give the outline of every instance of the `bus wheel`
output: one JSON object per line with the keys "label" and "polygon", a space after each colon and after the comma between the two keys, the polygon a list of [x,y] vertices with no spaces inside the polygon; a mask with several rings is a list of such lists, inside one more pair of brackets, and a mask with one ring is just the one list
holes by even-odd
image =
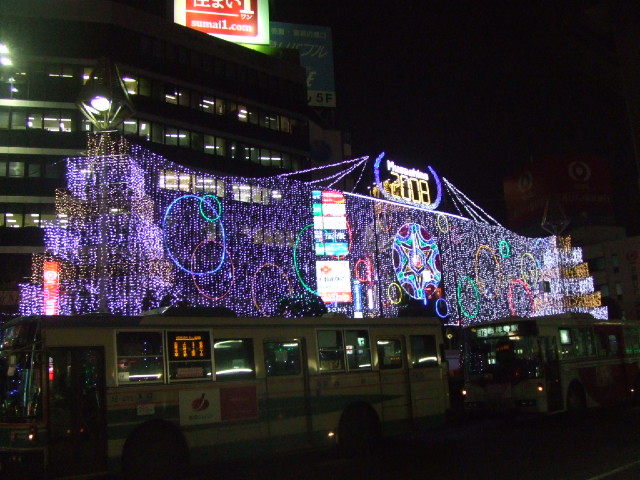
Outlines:
{"label": "bus wheel", "polygon": [[182,434],[176,427],[169,423],[161,420],[153,420],[136,428],[125,442],[122,455],[122,468],[124,476],[127,480],[150,479],[171,480],[182,479],[189,464],[189,451],[185,440]]}
{"label": "bus wheel", "polygon": [[381,427],[379,419],[374,409],[366,403],[362,402],[351,405],[344,410],[340,419],[338,433],[338,444],[342,452],[351,455],[361,455],[372,451],[379,443],[381,436]]}
{"label": "bus wheel", "polygon": [[567,410],[574,413],[583,412],[586,408],[586,398],[585,393],[581,385],[577,382],[573,382],[569,387],[567,395]]}

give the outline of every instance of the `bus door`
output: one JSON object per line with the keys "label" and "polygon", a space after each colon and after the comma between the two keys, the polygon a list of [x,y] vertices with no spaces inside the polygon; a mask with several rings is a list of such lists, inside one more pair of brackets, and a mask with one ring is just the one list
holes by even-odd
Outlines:
{"label": "bus door", "polygon": [[303,339],[279,339],[275,340],[265,340],[263,345],[264,349],[266,380],[266,408],[270,437],[277,437],[279,443],[286,445],[289,440],[293,446],[311,442],[312,422],[310,404],[310,391],[305,343]]}
{"label": "bus door", "polygon": [[543,337],[539,340],[541,341],[540,349],[543,355],[544,373],[546,381],[547,403],[548,411],[551,412],[563,409],[564,405],[563,395],[560,374],[560,368],[555,337]]}
{"label": "bus door", "polygon": [[412,412],[413,418],[426,421],[431,418],[435,421],[448,407],[448,391],[443,380],[444,371],[439,360],[437,340],[435,335],[421,334],[409,336],[409,357],[410,363],[409,376]]}
{"label": "bus door", "polygon": [[[405,350],[401,337],[377,337],[376,342],[380,380],[380,388],[382,411],[382,420],[386,429],[396,425],[399,430],[405,430],[411,421],[411,400],[408,369]],[[385,431],[386,435],[394,432]]]}
{"label": "bus door", "polygon": [[100,347],[57,347],[48,349],[48,418],[49,444],[48,461],[51,473],[72,475],[106,471],[105,387],[104,349]]}

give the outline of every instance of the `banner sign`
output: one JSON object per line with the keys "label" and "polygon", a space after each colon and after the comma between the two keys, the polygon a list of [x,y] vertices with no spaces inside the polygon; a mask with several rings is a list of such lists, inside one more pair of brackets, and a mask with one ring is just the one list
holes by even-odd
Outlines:
{"label": "banner sign", "polygon": [[300,58],[300,65],[306,69],[308,102],[309,106],[336,107],[336,92],[334,78],[334,65],[332,47],[332,33],[329,27],[322,26],[295,24],[278,22],[270,22],[270,46],[298,50]]}
{"label": "banner sign", "polygon": [[269,45],[269,15],[268,0],[174,0],[174,22],[192,29],[236,43]]}

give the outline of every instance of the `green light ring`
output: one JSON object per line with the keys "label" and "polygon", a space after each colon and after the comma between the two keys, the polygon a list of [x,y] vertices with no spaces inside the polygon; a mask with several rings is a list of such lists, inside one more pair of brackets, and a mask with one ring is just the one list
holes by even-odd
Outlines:
{"label": "green light ring", "polygon": [[[450,230],[450,226],[448,218],[443,214],[441,212],[437,217],[437,225],[441,233],[445,234],[449,232]],[[444,219],[446,223],[446,230],[443,229],[440,223],[442,217]]]}
{"label": "green light ring", "polygon": [[[499,294],[501,289],[502,281],[501,269],[498,257],[490,246],[483,244],[477,249],[475,257],[475,269],[476,279],[477,285],[484,296],[489,299],[495,299]],[[487,249],[491,254],[496,264],[498,271],[498,275],[497,288],[496,292],[493,296],[489,296],[486,292],[483,284],[480,279],[479,268],[479,257],[481,249]]]}
{"label": "green light ring", "polygon": [[509,242],[503,239],[499,242],[499,249],[500,253],[503,258],[509,258],[511,251]]}
{"label": "green light ring", "polygon": [[[539,274],[539,268],[538,263],[532,253],[528,252],[524,252],[521,257],[521,271],[522,279],[529,288],[538,282]],[[525,272],[525,257],[530,257],[535,267],[535,269],[531,271],[535,272],[535,279],[530,283]]]}
{"label": "green light ring", "polygon": [[[480,307],[480,295],[477,287],[475,283],[471,277],[465,275],[458,284],[457,289],[457,298],[458,304],[464,316],[471,319],[476,317],[478,315]],[[463,283],[466,280],[473,286],[476,298],[476,303],[475,312],[472,314],[468,313],[462,304],[461,299],[461,291]]]}
{"label": "green light ring", "polygon": [[[222,212],[222,205],[218,198],[215,195],[207,194],[200,198],[200,202],[199,207],[202,217],[211,222],[216,221],[221,218]],[[206,215],[203,208],[203,203],[207,197],[212,198],[217,202],[218,206],[218,216],[215,218],[211,218]]]}
{"label": "green light ring", "polygon": [[[314,290],[307,285],[302,278],[298,265],[297,258],[297,253],[298,245],[303,234],[307,229],[315,225],[312,223],[302,228],[297,237],[293,247],[293,258],[294,270],[300,282],[305,289],[311,293],[315,295],[319,295],[318,291]],[[326,230],[322,229],[327,233]]]}
{"label": "green light ring", "polygon": [[[398,304],[402,301],[403,295],[403,290],[401,286],[397,283],[393,282],[389,284],[387,291],[388,296],[389,300],[392,304]],[[396,302],[392,298],[391,291],[391,287],[394,286],[398,289],[399,293],[399,296]]]}

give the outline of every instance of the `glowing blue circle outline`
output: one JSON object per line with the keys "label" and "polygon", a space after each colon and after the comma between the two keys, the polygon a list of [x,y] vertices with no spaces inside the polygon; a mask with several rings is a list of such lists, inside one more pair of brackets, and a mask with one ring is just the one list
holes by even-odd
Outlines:
{"label": "glowing blue circle outline", "polygon": [[[450,307],[448,301],[444,298],[438,298],[435,303],[435,304],[434,308],[436,313],[440,318],[444,319],[449,316],[450,316],[451,312]],[[447,314],[441,315],[438,309],[438,305],[441,300],[445,303],[447,310],[446,309],[446,313]]]}
{"label": "glowing blue circle outline", "polygon": [[215,269],[204,272],[195,272],[184,267],[175,257],[169,247],[166,234],[166,221],[174,205],[183,199],[188,198],[194,198],[198,200],[201,205],[207,196],[216,197],[211,195],[206,195],[202,197],[191,194],[187,194],[175,199],[167,208],[162,222],[163,240],[164,246],[167,253],[176,266],[188,274],[200,276],[212,274],[218,271],[224,264],[226,252],[226,236],[223,224],[219,216],[216,220],[212,220],[203,215],[204,218],[208,221],[214,221],[219,219],[222,237],[222,253],[220,262]]}

